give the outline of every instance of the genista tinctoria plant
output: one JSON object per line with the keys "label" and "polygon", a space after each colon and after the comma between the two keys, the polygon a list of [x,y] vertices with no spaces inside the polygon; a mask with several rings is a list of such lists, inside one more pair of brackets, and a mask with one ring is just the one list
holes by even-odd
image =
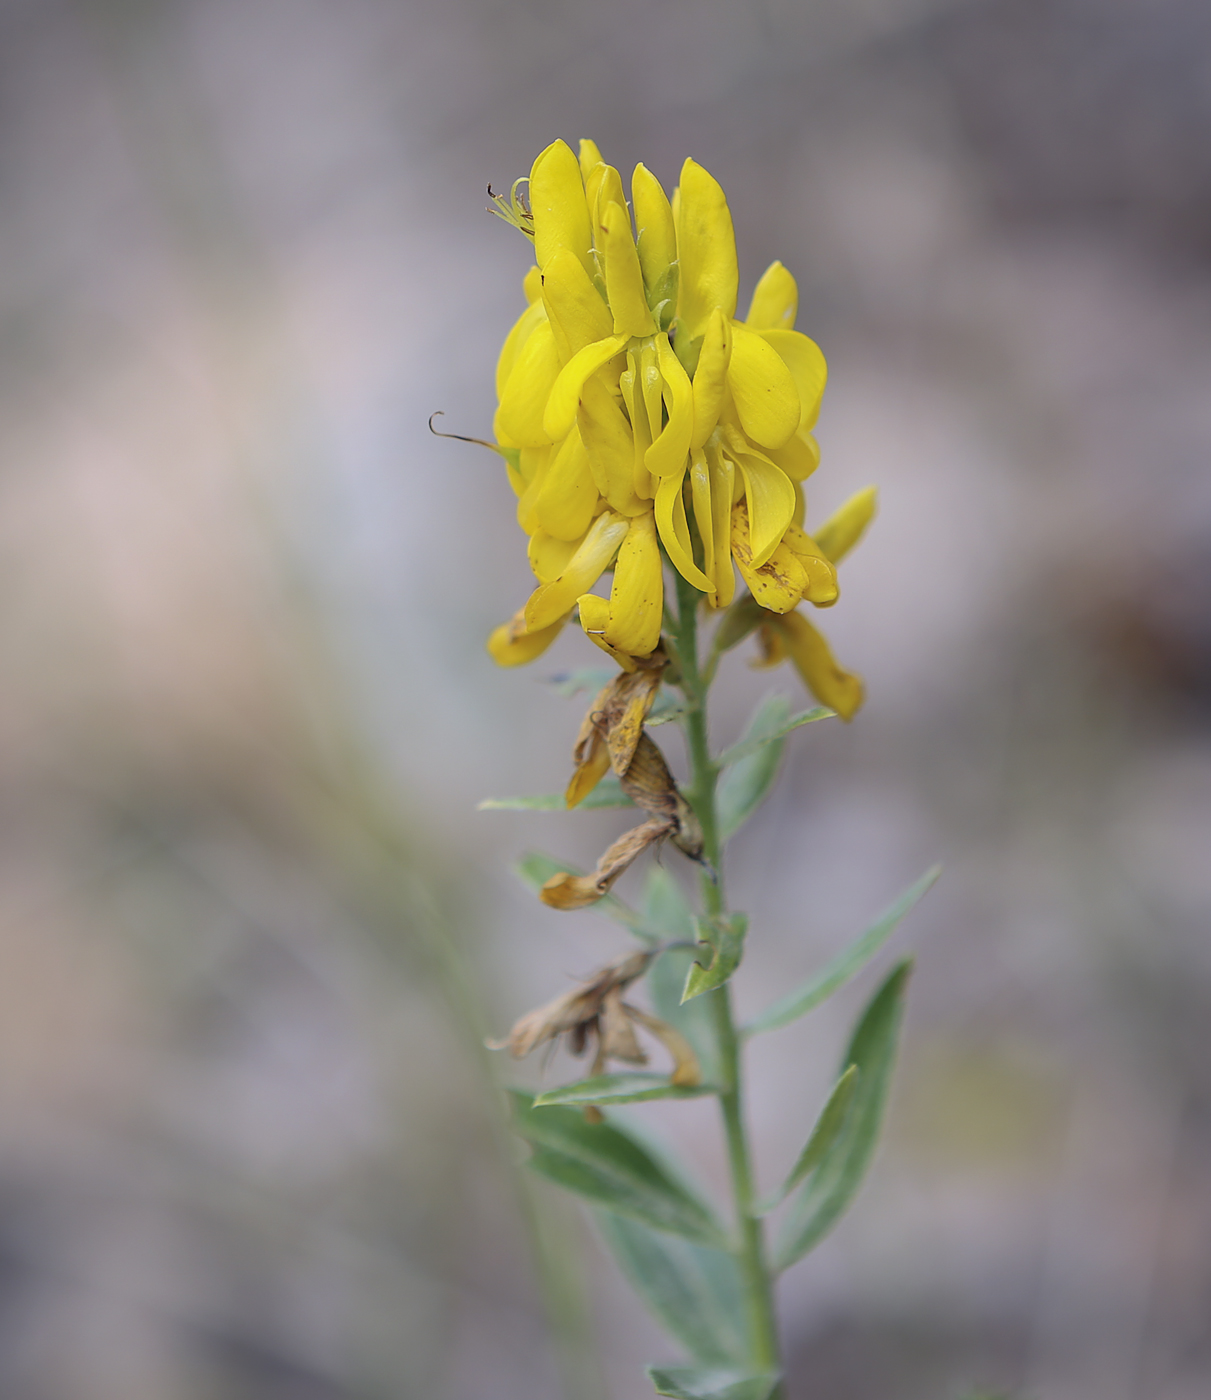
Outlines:
{"label": "genista tinctoria plant", "polygon": [[[643,164],[634,169],[628,202],[620,174],[585,140],[577,154],[557,140],[495,210],[533,243],[534,264],[522,281],[527,303],[499,354],[494,447],[504,461],[537,585],[522,607],[488,638],[488,651],[503,667],[534,661],[572,618],[614,665],[573,675],[564,690],[598,689],[574,743],[572,774],[565,795],[487,801],[498,809],[637,808],[642,819],[611,844],[589,873],[544,856],[527,856],[519,870],[548,907],[604,913],[639,945],[518,1022],[498,1046],[519,1057],[557,1041],[591,1057],[587,1077],[537,1095],[513,1093],[513,1126],[532,1149],[527,1166],[585,1199],[625,1276],[686,1355],[683,1363],[649,1368],[656,1393],[692,1400],[767,1400],[781,1391],[774,1280],[823,1239],[854,1198],[874,1151],[893,1065],[909,963],[893,966],[861,1014],[805,1145],[773,1193],[758,1196],[744,1116],[743,1043],[800,1018],[862,970],[937,876],[931,869],[855,941],[745,1026],[734,1023],[729,983],[741,962],[750,919],[725,901],[724,847],[769,792],[790,731],[828,717],[851,721],[864,699],[861,678],[843,668],[807,613],[838,602],[838,569],[875,514],[874,488],[861,489],[826,522],[812,524],[804,485],[821,461],[813,433],[827,374],[821,349],[795,327],[798,295],[793,275],[777,261],[760,278],[742,319],[733,223],[723,189],[703,167],[687,159],[671,199]],[[619,1104],[716,1097],[730,1166],[732,1201],[724,1214],[626,1125]],[[790,661],[818,705],[795,715],[780,694],[764,700],[737,741],[713,754],[708,741],[707,694],[723,654],[753,636],[761,667]],[[637,909],[611,893],[617,878],[649,849],[668,842],[697,869],[700,898],[695,909],[668,868],[653,861]],[[671,721],[684,731],[691,777],[682,792],[648,729]]]}

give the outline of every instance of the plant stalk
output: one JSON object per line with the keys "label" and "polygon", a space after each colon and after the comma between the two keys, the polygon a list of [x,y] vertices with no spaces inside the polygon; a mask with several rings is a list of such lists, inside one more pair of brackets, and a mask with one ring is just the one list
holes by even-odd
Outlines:
{"label": "plant stalk", "polygon": [[[762,1220],[755,1212],[752,1165],[744,1118],[739,1043],[731,1008],[730,984],[704,994],[710,999],[722,1081],[719,1096],[729,1161],[736,1226],[735,1252],[743,1279],[751,1363],[756,1371],[769,1372],[781,1369],[771,1275],[767,1261]],[[681,671],[680,685],[688,705],[684,722],[691,769],[688,797],[703,830],[703,854],[710,867],[702,876],[702,901],[707,917],[727,912],[716,802],[718,768],[710,754],[707,724],[707,701],[710,679],[700,670],[697,639],[697,610],[700,594],[677,573],[678,612],[676,634],[677,660]]]}

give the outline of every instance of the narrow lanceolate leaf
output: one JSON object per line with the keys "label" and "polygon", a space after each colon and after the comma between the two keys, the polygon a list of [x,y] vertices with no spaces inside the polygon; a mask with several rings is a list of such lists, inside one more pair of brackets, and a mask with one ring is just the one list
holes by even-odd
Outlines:
{"label": "narrow lanceolate leaf", "polygon": [[841,951],[809,980],[758,1015],[742,1032],[745,1036],[779,1029],[791,1023],[824,1001],[859,972],[879,950],[918,901],[937,879],[941,871],[941,866],[934,866],[901,896],[853,943]]}
{"label": "narrow lanceolate leaf", "polygon": [[734,1369],[709,1369],[685,1367],[649,1367],[648,1374],[658,1395],[672,1397],[676,1400],[768,1400],[780,1380],[778,1374],[758,1374]]}
{"label": "narrow lanceolate leaf", "polygon": [[687,1039],[698,1057],[704,1080],[717,1083],[721,1073],[714,1029],[714,1019],[709,1001],[696,998],[683,1004],[681,999],[689,971],[697,956],[695,916],[679,883],[665,867],[655,864],[648,873],[641,907],[645,925],[664,941],[685,946],[668,947],[652,961],[647,976],[647,986],[655,1014],[670,1024]]}
{"label": "narrow lanceolate leaf", "polygon": [[[477,804],[477,810],[568,811],[564,793],[500,798],[487,798]],[[636,805],[622,790],[617,778],[604,778],[581,800],[576,810],[631,808]]]}
{"label": "narrow lanceolate leaf", "polygon": [[822,1239],[842,1215],[857,1192],[874,1153],[891,1078],[903,1008],[903,996],[911,964],[906,961],[898,965],[871,1000],[856,1028],[843,1063],[855,1065],[859,1075],[842,1129],[795,1200],[774,1250],[774,1267],[781,1271],[800,1259]]}
{"label": "narrow lanceolate leaf", "polygon": [[774,1209],[823,1162],[845,1128],[853,1094],[857,1086],[859,1072],[856,1065],[851,1064],[837,1081],[798,1159],[783,1185],[776,1194],[761,1205],[761,1213],[765,1214]]}
{"label": "narrow lanceolate leaf", "polygon": [[535,1109],[553,1105],[579,1106],[619,1104],[660,1099],[682,1099],[699,1097],[716,1092],[715,1085],[676,1086],[667,1075],[635,1071],[599,1075],[547,1091],[537,1096],[534,1101]]}
{"label": "narrow lanceolate leaf", "polygon": [[[557,860],[544,854],[532,852],[523,857],[514,868],[520,879],[533,890],[538,891],[554,874],[567,873],[577,876],[585,873],[573,864]],[[626,927],[638,938],[649,946],[660,941],[659,937],[648,928],[643,918],[611,892],[595,903],[594,910],[604,914]]]}
{"label": "narrow lanceolate leaf", "polygon": [[730,913],[695,920],[700,942],[696,960],[689,968],[682,996],[684,1002],[721,986],[730,979],[741,960],[745,934],[747,930],[747,916],[741,913]]}
{"label": "narrow lanceolate leaf", "polygon": [[693,1360],[704,1365],[725,1367],[740,1364],[747,1352],[744,1318],[743,1287],[734,1258],[728,1253],[655,1232],[625,1217],[603,1211],[597,1213],[598,1229],[625,1276],[655,1318],[682,1345]]}
{"label": "narrow lanceolate leaf", "polygon": [[835,711],[826,707],[817,707],[791,718],[775,730],[766,734],[743,739],[720,754],[716,760],[716,766],[722,769],[755,753],[764,746],[781,738],[798,728],[809,723],[835,716]]}
{"label": "narrow lanceolate leaf", "polygon": [[789,703],[783,695],[773,695],[762,701],[747,725],[741,742],[757,739],[764,741],[759,749],[733,762],[722,774],[717,791],[717,804],[719,835],[721,841],[726,841],[739,829],[764,798],[776,775],[785,745],[785,727],[789,716]]}
{"label": "narrow lanceolate leaf", "polygon": [[646,1148],[617,1126],[609,1122],[589,1123],[580,1110],[561,1106],[536,1108],[530,1095],[513,1092],[513,1127],[534,1149],[529,1165],[535,1170],[602,1207],[655,1228],[716,1248],[725,1244],[725,1235],[710,1210],[682,1183],[674,1179]]}

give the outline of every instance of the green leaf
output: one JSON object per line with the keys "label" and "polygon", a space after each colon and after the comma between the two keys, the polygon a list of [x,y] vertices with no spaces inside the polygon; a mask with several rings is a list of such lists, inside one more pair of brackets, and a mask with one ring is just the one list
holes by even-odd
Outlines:
{"label": "green leaf", "polygon": [[935,865],[886,910],[856,941],[841,951],[801,987],[773,1004],[741,1030],[747,1036],[783,1028],[816,1007],[852,978],[879,950],[903,919],[941,874],[941,865]]}
{"label": "green leaf", "polygon": [[535,1149],[528,1165],[538,1172],[603,1207],[664,1231],[716,1248],[725,1243],[725,1235],[711,1212],[686,1186],[672,1177],[642,1145],[612,1122],[589,1123],[579,1110],[561,1106],[534,1108],[531,1096],[513,1091],[513,1127]]}
{"label": "green leaf", "polygon": [[584,691],[598,692],[619,674],[617,668],[599,668],[595,667],[578,669],[553,675],[548,678],[548,682],[562,698],[571,698]]}
{"label": "green leaf", "polygon": [[[574,875],[583,875],[583,871],[572,863],[560,861],[544,854],[532,852],[524,856],[514,868],[520,879],[532,889],[538,892],[550,877],[564,871]],[[614,894],[608,893],[593,905],[594,910],[604,914],[626,927],[638,938],[649,946],[662,940],[652,932],[639,915]]]}
{"label": "green leaf", "polygon": [[697,960],[690,966],[682,996],[683,1002],[723,985],[731,976],[740,962],[743,950],[743,942],[747,928],[747,916],[740,912],[696,919],[700,948],[696,958],[702,959],[701,945],[705,944],[711,949],[711,959],[705,967]]}
{"label": "green leaf", "polygon": [[785,727],[789,716],[789,703],[784,695],[772,695],[762,701],[747,725],[741,742],[757,739],[764,741],[759,749],[736,761],[722,774],[717,791],[719,841],[725,842],[739,829],[764,798],[774,780],[785,745]]}
{"label": "green leaf", "polygon": [[688,1367],[649,1367],[647,1373],[659,1395],[672,1397],[676,1400],[768,1400],[781,1378],[776,1374],[761,1374],[729,1369],[708,1369]]}
{"label": "green leaf", "polygon": [[716,1366],[734,1365],[747,1354],[742,1283],[734,1258],[725,1252],[656,1233],[624,1217],[602,1211],[596,1215],[599,1230],[625,1276],[652,1314],[698,1363]]}
{"label": "green leaf", "polygon": [[796,1199],[774,1250],[774,1268],[781,1270],[796,1262],[820,1241],[842,1215],[857,1192],[873,1156],[887,1097],[902,1017],[904,992],[911,965],[907,960],[896,967],[870,1001],[853,1034],[843,1063],[856,1066],[859,1074],[843,1128]]}
{"label": "green leaf", "polygon": [[783,1185],[775,1195],[761,1206],[761,1213],[765,1214],[774,1209],[812,1172],[821,1164],[845,1127],[853,1094],[857,1086],[859,1072],[857,1065],[851,1064],[836,1082],[796,1163]]}
{"label": "green leaf", "polygon": [[709,1000],[695,999],[682,1004],[681,998],[688,974],[697,953],[694,915],[680,885],[664,866],[652,865],[647,878],[642,906],[644,920],[648,928],[665,940],[686,946],[668,947],[654,959],[647,974],[647,987],[655,1014],[678,1030],[689,1041],[699,1060],[705,1080],[718,1083],[721,1075],[714,1028],[714,1017]]}
{"label": "green leaf", "polygon": [[669,1076],[645,1072],[625,1072],[599,1075],[547,1091],[537,1096],[534,1101],[535,1108],[553,1105],[594,1105],[617,1104],[663,1099],[684,1099],[700,1097],[716,1092],[715,1086],[708,1084],[689,1086],[674,1085]]}
{"label": "green leaf", "polygon": [[816,707],[809,711],[803,712],[786,721],[774,731],[766,734],[743,739],[721,753],[715,761],[716,767],[722,769],[743,759],[757,752],[763,747],[785,736],[795,729],[809,723],[835,716],[836,712],[826,707]]}
{"label": "green leaf", "polygon": [[[477,804],[477,810],[513,810],[568,811],[564,793],[503,798],[487,798]],[[574,810],[633,808],[636,804],[623,792],[620,784],[616,778],[604,778],[582,800]]]}

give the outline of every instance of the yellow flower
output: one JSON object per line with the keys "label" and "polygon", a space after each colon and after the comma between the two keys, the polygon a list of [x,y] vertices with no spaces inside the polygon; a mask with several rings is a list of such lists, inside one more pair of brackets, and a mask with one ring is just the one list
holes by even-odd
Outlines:
{"label": "yellow flower", "polygon": [[[786,616],[803,601],[826,607],[838,597],[833,553],[803,531],[803,482],[817,466],[820,452],[812,435],[826,379],[825,361],[816,343],[794,329],[798,295],[793,276],[777,261],[761,276],[744,319],[737,319],[738,271],[732,218],[722,187],[704,168],[687,158],[672,200],[642,164],[632,174],[629,207],[620,174],[585,140],[578,156],[561,140],[542,151],[529,174],[527,203],[515,188],[496,210],[533,240],[536,263],[524,280],[528,305],[506,337],[497,368],[496,442],[506,461],[538,586],[522,611],[491,635],[489,650],[500,664],[520,664],[541,653],[575,610],[586,633],[629,671],[660,644],[665,558],[717,609],[733,603],[736,568],[764,610]],[[608,599],[591,591],[611,566],[614,574]]]}

